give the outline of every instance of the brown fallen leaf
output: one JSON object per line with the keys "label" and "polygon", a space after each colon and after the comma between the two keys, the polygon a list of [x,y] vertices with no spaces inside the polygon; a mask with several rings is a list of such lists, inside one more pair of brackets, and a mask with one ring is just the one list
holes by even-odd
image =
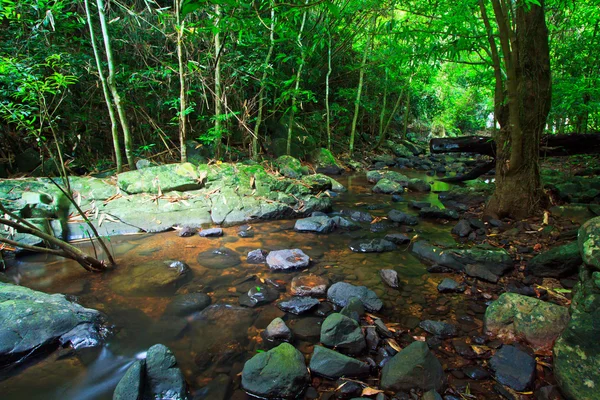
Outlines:
{"label": "brown fallen leaf", "polygon": [[400,352],[402,349],[400,345],[393,339],[390,338],[386,340],[386,343],[391,347],[398,352]]}
{"label": "brown fallen leaf", "polygon": [[379,394],[385,392],[382,390],[377,389],[370,387],[364,387],[361,396],[367,396]]}

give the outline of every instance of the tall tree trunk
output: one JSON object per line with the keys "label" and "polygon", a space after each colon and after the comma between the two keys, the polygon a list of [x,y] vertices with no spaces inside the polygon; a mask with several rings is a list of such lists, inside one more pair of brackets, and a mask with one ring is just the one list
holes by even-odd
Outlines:
{"label": "tall tree trunk", "polygon": [[331,61],[332,57],[331,53],[332,41],[331,36],[330,27],[329,24],[327,29],[328,39],[328,70],[326,76],[326,91],[325,96],[326,118],[327,142],[327,149],[331,151],[331,129],[329,96],[330,94],[330,78],[332,71],[332,65]]}
{"label": "tall tree trunk", "polygon": [[[303,13],[301,25],[298,35],[297,39],[297,43],[300,49],[301,53],[301,57],[300,64],[297,71],[295,79],[295,84],[294,91],[292,95],[290,113],[288,124],[288,130],[286,150],[286,154],[289,155],[291,154],[291,145],[294,121],[295,112],[297,97],[297,93],[299,89],[300,82],[302,70],[304,66],[305,60],[305,52],[304,48],[302,44],[302,35],[304,30],[307,14],[307,7],[305,7],[305,11]],[[306,0],[305,5],[308,5],[309,0]]]}
{"label": "tall tree trunk", "polygon": [[118,130],[117,121],[105,76],[101,66],[100,55],[97,47],[91,16],[89,5],[89,0],[85,0],[84,2],[87,20],[90,33],[90,38],[95,60],[98,73],[101,84],[106,105],[108,110],[109,118],[111,122],[111,131],[113,144],[113,148],[115,153],[115,159],[117,167],[117,173],[121,173],[123,168],[122,164],[122,160],[120,140]]}
{"label": "tall tree trunk", "polygon": [[[368,41],[365,46],[363,53],[363,58],[362,58],[359,76],[359,81],[354,106],[354,114],[351,127],[350,139],[349,148],[349,152],[351,156],[353,155],[355,138],[356,132],[356,128],[360,107],[360,101],[362,93],[367,58],[368,56],[373,38],[373,34],[370,33]],[[373,25],[374,25],[376,21],[376,17],[374,15],[373,20]],[[374,33],[375,30],[373,26],[373,32]]]}
{"label": "tall tree trunk", "polygon": [[264,68],[259,93],[259,99],[257,117],[252,140],[252,158],[257,161],[259,150],[258,141],[260,129],[262,123],[265,94],[266,85],[270,67],[269,66],[270,61],[274,48],[274,31],[276,22],[275,15],[275,5],[274,0],[270,0],[270,6],[271,10],[270,13],[271,19],[269,41],[269,48],[263,67]]}
{"label": "tall tree trunk", "polygon": [[115,77],[115,71],[112,50],[104,10],[104,0],[96,0],[103,38],[109,73],[107,82],[118,114],[122,130],[123,130],[125,151],[129,168],[132,170],[136,169],[134,159],[131,136],[127,116],[125,111],[121,103],[121,99],[116,86]]}
{"label": "tall tree trunk", "polygon": [[181,161],[182,163],[187,162],[186,133],[186,110],[187,106],[186,101],[185,78],[185,72],[183,62],[183,45],[182,45],[184,30],[184,21],[181,20],[181,0],[174,0],[175,4],[176,22],[177,58],[178,56],[178,68],[180,88],[180,101],[179,124],[179,135],[180,143]]}
{"label": "tall tree trunk", "polygon": [[[544,8],[544,0],[541,1],[541,7],[530,3],[526,7],[519,1],[513,14],[517,20],[511,23],[508,9],[514,5],[504,0],[492,0],[494,11],[499,28],[504,61],[507,74],[508,106],[508,122],[497,135],[496,189],[487,206],[487,212],[492,214],[522,218],[533,214],[536,210],[545,205],[545,197],[542,189],[539,170],[539,145],[550,107],[551,91],[548,33],[545,21]],[[516,26],[516,31],[511,31],[511,25]]]}
{"label": "tall tree trunk", "polygon": [[[405,139],[407,136],[407,134],[409,119],[411,108],[411,104],[410,100],[411,98],[410,93],[407,93],[406,100],[406,105],[404,118],[403,127],[402,139]],[[409,84],[410,86],[410,81]]]}
{"label": "tall tree trunk", "polygon": [[215,49],[214,88],[215,120],[214,127],[216,138],[216,152],[218,159],[221,155],[222,139],[222,106],[221,67],[221,38],[219,29],[221,14],[220,6],[216,3],[215,8],[215,32],[214,39]]}
{"label": "tall tree trunk", "polygon": [[385,70],[384,89],[384,90],[382,102],[382,106],[379,118],[379,130],[378,139],[379,137],[378,143],[382,141],[384,129],[384,120],[387,103],[387,97],[388,75],[388,70],[386,66]]}

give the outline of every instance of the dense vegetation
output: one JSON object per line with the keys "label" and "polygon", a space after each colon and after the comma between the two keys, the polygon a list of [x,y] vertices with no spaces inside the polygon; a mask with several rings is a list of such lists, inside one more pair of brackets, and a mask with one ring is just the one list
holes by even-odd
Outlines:
{"label": "dense vegetation", "polygon": [[[271,1],[136,1],[0,0],[0,132],[2,164],[9,165],[27,148],[35,145],[46,157],[61,154],[62,162],[92,170],[113,167],[125,160],[132,168],[135,158],[161,154],[172,160],[183,158],[181,142],[193,138],[201,144],[210,158],[234,159],[261,153],[302,155],[318,145],[342,153],[382,144],[386,135],[448,136],[471,133],[493,125],[495,72],[488,32],[502,57],[501,32],[492,6],[500,1],[354,1],[350,0],[277,2]],[[546,129],[555,133],[597,131],[600,126],[599,29],[600,17],[595,0],[567,1],[547,0],[544,6],[549,41],[552,76],[552,99]],[[538,0],[523,0],[519,8],[539,7]],[[489,32],[481,11],[488,13]],[[515,15],[507,19],[513,26],[517,24]]]}

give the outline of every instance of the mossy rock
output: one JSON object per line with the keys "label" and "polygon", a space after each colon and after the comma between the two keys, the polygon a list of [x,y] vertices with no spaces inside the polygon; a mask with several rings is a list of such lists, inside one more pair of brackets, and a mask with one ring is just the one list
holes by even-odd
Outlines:
{"label": "mossy rock", "polygon": [[319,173],[336,175],[342,173],[344,169],[343,168],[330,151],[324,148],[320,148],[311,153],[311,159],[314,165],[317,172]]}
{"label": "mossy rock", "polygon": [[164,193],[172,191],[184,191],[202,188],[202,184],[195,166],[190,163],[183,163],[181,164],[170,164],[147,168],[139,170],[125,172],[117,175],[118,187],[125,192],[130,194],[143,193],[157,193],[161,191]]}
{"label": "mossy rock", "polygon": [[588,221],[579,229],[578,238],[579,251],[585,264],[589,265],[596,270],[600,270],[600,217],[596,217]]}
{"label": "mossy rock", "polygon": [[294,179],[300,179],[303,175],[307,175],[309,171],[306,167],[302,166],[299,160],[291,156],[284,155],[277,158],[274,163],[278,170],[283,176]]}

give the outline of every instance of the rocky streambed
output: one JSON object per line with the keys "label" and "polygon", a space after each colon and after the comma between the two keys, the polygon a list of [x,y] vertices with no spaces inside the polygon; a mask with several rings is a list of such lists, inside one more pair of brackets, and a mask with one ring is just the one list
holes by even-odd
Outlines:
{"label": "rocky streambed", "polygon": [[[150,235],[112,237],[111,241],[120,267],[107,273],[90,275],[72,263],[43,256],[19,258],[4,278],[38,291],[65,294],[63,308],[73,323],[53,335],[43,354],[23,348],[8,357],[0,386],[4,398],[57,399],[161,398],[244,399],[251,395],[270,398],[465,399],[535,398],[540,399],[571,398],[594,399],[598,380],[597,321],[598,276],[596,235],[600,234],[597,220],[590,221],[579,233],[579,243],[548,252],[514,249],[510,242],[499,246],[492,238],[504,238],[514,229],[528,230],[509,221],[476,218],[476,208],[484,194],[472,185],[448,192],[449,186],[436,183],[425,172],[460,168],[460,160],[403,155],[393,168],[341,177],[318,188],[303,183],[305,200],[285,190],[264,193],[267,204],[287,204],[281,217],[301,216],[305,219],[264,222],[244,218],[245,225],[227,227],[224,222],[246,209],[243,191],[251,197],[258,186],[255,172],[234,193],[241,202],[227,208],[221,229],[210,229],[192,217],[177,230]],[[230,185],[212,193],[227,177],[208,174],[201,189],[205,199],[228,192]],[[138,202],[145,205],[168,200],[158,190]],[[0,302],[15,314],[14,294]],[[69,343],[87,343],[91,346],[68,346],[60,351],[47,352]],[[297,203],[272,200],[288,193]],[[79,338],[98,340],[80,341],[68,333],[78,326]],[[329,206],[304,209],[312,201]],[[378,169],[391,162],[387,159],[374,162]],[[563,289],[576,286],[571,308],[571,295]],[[40,314],[23,302],[24,312]],[[563,208],[550,218],[565,218]],[[212,209],[206,222],[214,223]],[[15,349],[17,340],[4,347]]]}

